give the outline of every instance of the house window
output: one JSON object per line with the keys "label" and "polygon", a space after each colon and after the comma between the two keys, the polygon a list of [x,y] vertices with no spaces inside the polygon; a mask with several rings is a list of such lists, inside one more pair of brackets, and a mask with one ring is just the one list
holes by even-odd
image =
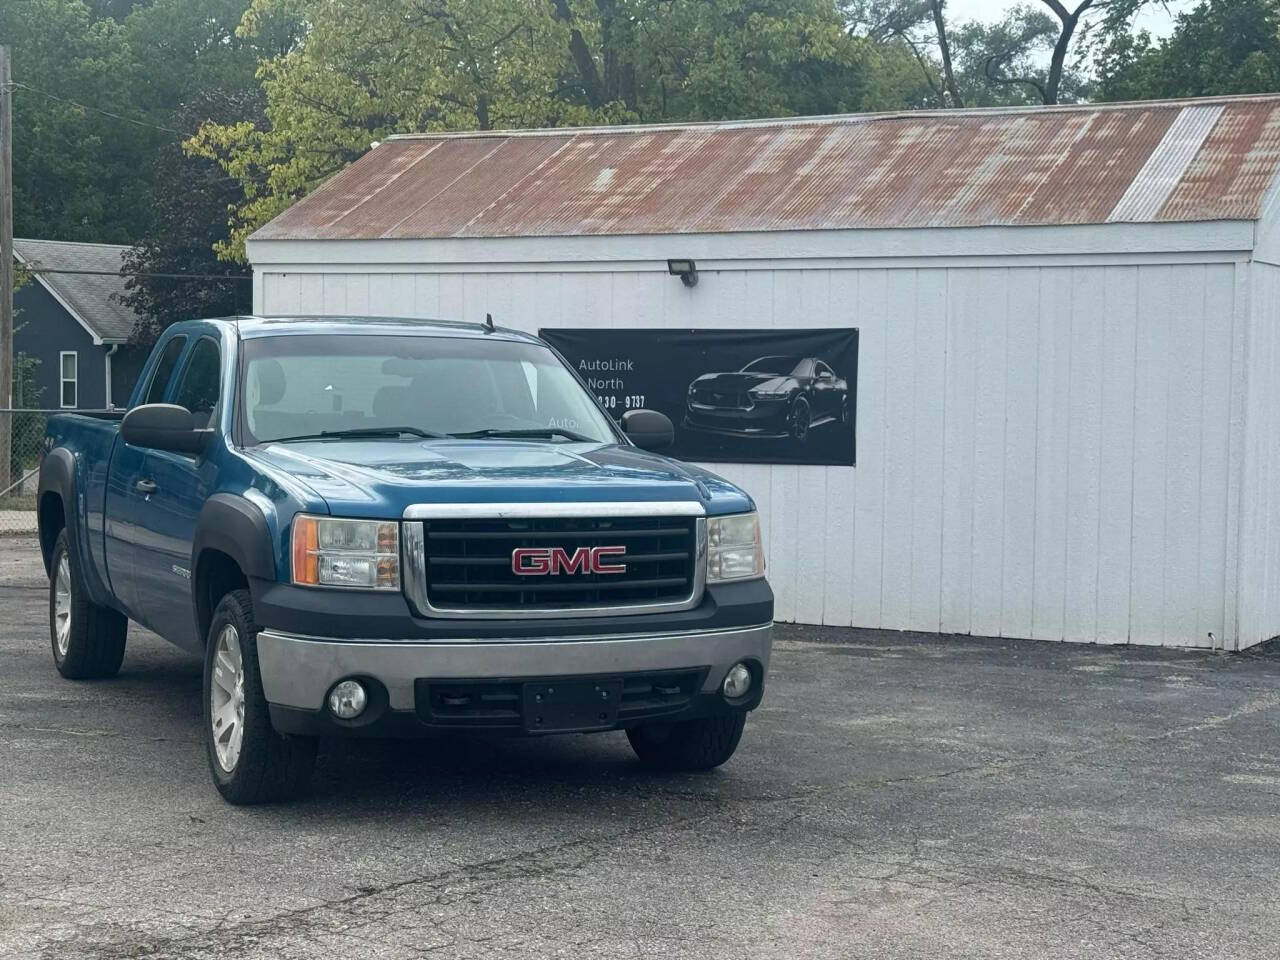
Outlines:
{"label": "house window", "polygon": [[61,407],[65,409],[74,408],[78,406],[78,354],[74,351],[61,351],[60,356],[60,399]]}

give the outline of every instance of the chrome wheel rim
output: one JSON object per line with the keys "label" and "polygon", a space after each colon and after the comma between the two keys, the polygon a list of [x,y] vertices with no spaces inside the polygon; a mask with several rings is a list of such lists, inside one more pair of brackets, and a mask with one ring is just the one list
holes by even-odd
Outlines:
{"label": "chrome wheel rim", "polygon": [[65,658],[68,653],[71,629],[71,588],[68,557],[65,552],[60,555],[55,573],[54,588],[54,634],[57,651],[59,658]]}
{"label": "chrome wheel rim", "polygon": [[225,772],[232,773],[236,767],[242,746],[245,708],[243,663],[239,634],[234,625],[226,624],[217,635],[210,687],[210,719],[213,742],[218,763]]}

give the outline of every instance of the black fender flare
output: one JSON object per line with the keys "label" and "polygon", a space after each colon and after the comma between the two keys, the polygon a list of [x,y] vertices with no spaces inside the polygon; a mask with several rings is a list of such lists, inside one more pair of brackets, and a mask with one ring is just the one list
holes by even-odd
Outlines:
{"label": "black fender flare", "polygon": [[74,479],[75,469],[74,459],[67,449],[59,447],[48,452],[41,465],[37,490],[37,509],[38,537],[45,569],[49,572],[53,542],[57,532],[45,528],[45,515],[40,506],[44,503],[46,494],[52,493],[59,497],[62,504],[64,525],[67,529],[69,542],[74,549],[79,549],[78,539],[77,510]]}
{"label": "black fender flare", "polygon": [[207,499],[198,515],[192,549],[193,577],[199,572],[201,554],[212,549],[232,557],[246,577],[273,581],[276,575],[275,552],[273,540],[266,518],[259,507],[244,497],[228,493],[216,493]]}

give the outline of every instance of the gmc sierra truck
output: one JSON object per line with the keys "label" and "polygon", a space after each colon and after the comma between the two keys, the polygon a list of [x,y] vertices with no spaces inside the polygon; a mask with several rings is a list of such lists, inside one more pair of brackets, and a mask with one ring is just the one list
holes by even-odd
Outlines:
{"label": "gmc sierra truck", "polygon": [[754,504],[742,490],[707,471],[650,453],[672,443],[671,421],[653,410],[632,410],[616,425],[560,355],[534,336],[486,325],[388,319],[243,317],[178,323],[158,340],[123,415],[58,414],[48,422],[39,486],[39,539],[50,582],[50,636],[55,666],[67,679],[110,677],[121,665],[129,619],[203,658],[203,736],[213,782],[228,802],[249,803],[286,799],[306,787],[320,737],[429,735],[456,732],[529,735],[624,730],[641,762],[678,770],[708,770],[730,759],[763,692],[770,655],[773,607]]}

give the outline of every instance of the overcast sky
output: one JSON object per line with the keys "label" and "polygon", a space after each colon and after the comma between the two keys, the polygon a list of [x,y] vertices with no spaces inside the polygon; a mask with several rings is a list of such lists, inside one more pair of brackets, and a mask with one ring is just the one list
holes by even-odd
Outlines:
{"label": "overcast sky", "polygon": [[[991,21],[1000,19],[1005,10],[1017,4],[1008,0],[948,0],[946,7],[951,22],[972,19]],[[1170,0],[1166,5],[1152,4],[1139,15],[1137,28],[1146,29],[1156,36],[1165,36],[1172,30],[1173,16],[1193,6],[1192,0]],[[1068,6],[1074,6],[1071,0],[1067,0]],[[1037,0],[1029,0],[1034,4]]]}

